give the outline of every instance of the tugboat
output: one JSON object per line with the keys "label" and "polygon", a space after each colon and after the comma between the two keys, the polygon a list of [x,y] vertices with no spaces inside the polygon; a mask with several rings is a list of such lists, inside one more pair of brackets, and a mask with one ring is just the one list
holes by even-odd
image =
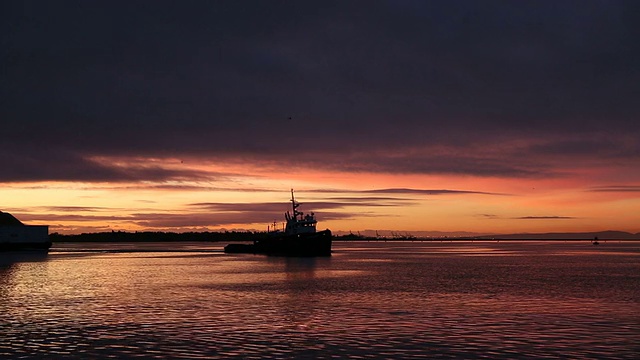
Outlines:
{"label": "tugboat", "polygon": [[278,256],[295,256],[300,257],[331,256],[332,234],[330,230],[316,231],[317,220],[314,213],[305,214],[297,209],[301,205],[295,199],[293,189],[291,189],[291,197],[292,211],[285,213],[286,226],[283,232],[274,228],[266,233],[264,237],[254,240],[252,244],[228,244],[224,249],[225,253],[245,253],[262,254]]}

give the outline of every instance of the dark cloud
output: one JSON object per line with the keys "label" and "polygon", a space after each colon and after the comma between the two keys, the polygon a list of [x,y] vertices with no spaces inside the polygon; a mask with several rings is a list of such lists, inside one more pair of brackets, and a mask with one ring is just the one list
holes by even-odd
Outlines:
{"label": "dark cloud", "polygon": [[528,216],[512,217],[506,218],[502,216],[495,214],[477,214],[476,216],[484,219],[491,220],[502,220],[506,219],[521,220],[563,220],[576,219],[575,217],[565,216],[558,216],[554,215],[548,216]]}
{"label": "dark cloud", "polygon": [[74,181],[97,182],[118,182],[146,180],[151,181],[188,180],[209,180],[225,176],[225,174],[188,169],[180,169],[170,168],[158,163],[150,162],[146,163],[140,162],[129,164],[116,164],[98,161],[75,154],[68,151],[58,151],[41,148],[39,152],[27,151],[22,153],[11,149],[0,153],[0,166],[4,167],[0,175],[0,182],[41,181]]}
{"label": "dark cloud", "polygon": [[[82,224],[91,222],[91,226],[80,226],[72,230],[77,232],[81,229],[89,229],[96,222],[118,225],[126,224],[139,226],[146,229],[173,229],[173,231],[189,231],[195,229],[208,229],[233,226],[245,228],[261,228],[275,221],[282,221],[285,211],[290,211],[290,204],[284,203],[259,202],[249,203],[231,203],[204,202],[187,204],[181,212],[160,212],[141,209],[122,209],[103,207],[62,206],[35,207],[33,212],[23,213],[18,209],[6,209],[26,222],[44,222],[50,224],[53,229],[63,229],[70,226],[54,225],[59,222],[75,223]],[[387,200],[375,199],[368,201],[361,199],[344,199],[336,201],[303,201],[304,211],[313,212],[323,221],[353,219],[357,217],[388,216],[359,211],[356,214],[345,210],[352,208],[407,206],[411,201],[391,198]],[[127,215],[111,215],[115,212]]]}
{"label": "dark cloud", "polygon": [[526,220],[556,220],[575,219],[574,217],[564,216],[525,216],[521,217],[518,217],[513,219]]}
{"label": "dark cloud", "polygon": [[[214,212],[240,212],[272,216],[291,209],[291,205],[286,203],[227,203],[208,202],[204,203],[196,203],[190,204],[191,207],[208,210]],[[399,199],[381,200],[380,199],[367,201],[363,199],[340,199],[336,201],[302,201],[301,204],[304,204],[305,209],[324,214],[324,210],[337,210],[355,206],[362,207],[401,206],[403,201]]]}
{"label": "dark cloud", "polygon": [[[549,216],[530,216],[512,217],[507,219],[520,220],[563,220],[576,219],[575,217],[565,216],[560,216],[553,215]],[[495,214],[477,214],[476,216],[484,219],[493,220],[504,220],[505,217]]]}
{"label": "dark cloud", "polygon": [[545,158],[551,156],[566,159],[578,159],[588,160],[588,156],[599,160],[616,159],[623,161],[636,161],[640,160],[640,146],[636,140],[635,137],[631,138],[627,136],[611,137],[594,135],[593,137],[572,139],[570,135],[564,138],[539,141],[529,147],[522,150],[522,154],[531,154]]}
{"label": "dark cloud", "polygon": [[609,192],[616,193],[614,192],[627,193],[640,192],[640,185],[613,185],[609,186],[605,186],[595,187],[588,190],[588,191],[593,192]]}
{"label": "dark cloud", "polygon": [[[507,195],[505,194],[484,192],[468,190],[438,189],[427,189],[405,188],[387,188],[383,189],[356,190],[340,189],[314,189],[304,191],[306,192],[316,192],[329,194],[332,193],[355,194],[376,194],[399,195],[453,195],[462,194],[497,195]],[[393,200],[401,200],[400,198],[390,197],[366,197],[358,196],[358,198],[332,198],[336,200],[357,201],[362,201]]]}
{"label": "dark cloud", "polygon": [[47,207],[41,208],[42,210],[50,212],[71,212],[75,211],[80,212],[97,212],[105,210],[109,210],[109,208],[103,207],[94,207],[74,206],[51,206]]}
{"label": "dark cloud", "polygon": [[418,152],[409,150],[404,154],[396,154],[392,156],[380,154],[374,151],[353,154],[347,158],[338,154],[304,154],[303,161],[295,159],[291,162],[299,166],[312,165],[316,168],[338,171],[407,174],[468,174],[480,176],[503,177],[532,177],[547,176],[554,173],[554,169],[544,168],[544,162],[539,162],[526,165],[521,162],[512,162],[504,161],[505,154],[493,155],[488,154],[484,156],[474,154],[470,146],[468,149],[457,149],[455,153],[441,153],[435,149],[426,148]]}
{"label": "dark cloud", "polygon": [[394,197],[329,197],[328,200],[343,202],[343,201],[348,202],[373,203],[380,202],[385,202],[390,201],[388,202],[410,201],[407,199],[402,199]]}
{"label": "dark cloud", "polygon": [[472,191],[461,190],[439,189],[421,189],[399,188],[391,188],[387,189],[365,190],[360,192],[365,193],[372,193],[395,194],[424,195],[444,195],[467,194],[495,195],[504,195],[502,194],[490,193],[486,192]]}
{"label": "dark cloud", "polygon": [[[191,228],[213,228],[235,226],[239,226],[245,228],[257,228],[261,229],[274,221],[281,223],[281,219],[274,219],[274,214],[268,214],[248,211],[250,212],[221,212],[205,214],[199,213],[181,214],[151,213],[135,214],[131,220],[135,224],[144,228],[170,229]],[[351,215],[337,212],[323,212],[322,217],[323,221],[343,219],[351,218]]]}
{"label": "dark cloud", "polygon": [[134,220],[136,219],[134,217],[127,215],[122,216],[108,215],[90,215],[76,214],[68,212],[62,212],[58,213],[31,213],[25,214],[17,213],[15,214],[26,221],[26,222],[35,221],[51,223],[62,222],[95,222],[110,223],[108,222],[121,223]]}
{"label": "dark cloud", "polygon": [[[626,139],[640,136],[639,70],[640,6],[637,1],[496,1],[398,2],[342,1],[298,2],[294,1],[190,2],[167,1],[141,2],[95,1],[3,1],[0,13],[0,60],[3,71],[0,86],[0,116],[5,137],[0,144],[1,181],[64,180],[97,181],[159,180],[209,177],[197,172],[169,170],[163,167],[121,169],[91,161],[95,156],[190,157],[204,159],[250,158],[257,162],[295,163],[298,156],[309,156],[308,166],[325,165],[336,170],[516,177],[559,176],[564,165],[587,159],[621,156],[623,161],[638,161],[640,150]],[[518,137],[535,143],[531,146],[500,154],[477,151]],[[437,153],[438,146],[447,146],[447,153]],[[551,137],[561,139],[554,143],[543,143]]]}

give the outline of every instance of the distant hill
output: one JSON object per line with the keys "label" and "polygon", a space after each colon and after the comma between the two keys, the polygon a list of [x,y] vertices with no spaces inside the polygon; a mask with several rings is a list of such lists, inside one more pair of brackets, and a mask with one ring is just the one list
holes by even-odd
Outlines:
{"label": "distant hill", "polygon": [[[490,235],[461,232],[429,232],[425,231],[409,232],[390,232],[390,235],[381,231],[377,236],[375,231],[367,230],[355,233],[347,232],[334,232],[335,240],[354,240],[373,239],[396,240],[437,239],[447,238],[452,240],[485,239],[490,240],[494,239],[509,240],[592,240],[596,237],[602,240],[640,240],[640,233],[635,234],[621,231],[610,231],[575,233],[531,233]],[[149,241],[153,242],[176,241],[251,241],[264,235],[264,232],[242,231],[207,232],[191,232],[183,233],[161,232],[133,232],[113,231],[111,232],[88,233],[69,235],[54,233],[49,235],[51,242],[124,242]],[[4,217],[4,221],[10,224],[15,224],[10,217]]]}
{"label": "distant hill", "polygon": [[343,236],[353,234],[370,238],[382,237],[385,238],[411,237],[422,238],[433,238],[456,237],[465,237],[486,236],[488,233],[483,233],[460,231],[442,232],[444,231],[416,231],[394,230],[388,230],[384,229],[380,230],[376,230],[366,229],[367,230],[353,231],[355,232],[347,231],[341,231],[339,230],[333,231],[334,235]]}
{"label": "distant hill", "polygon": [[595,232],[563,233],[558,232],[554,233],[526,233],[504,234],[495,234],[464,232],[414,231],[368,230],[364,230],[353,233],[341,231],[334,232],[334,235],[345,239],[352,238],[373,238],[396,239],[411,238],[426,239],[431,238],[468,239],[491,239],[534,240],[592,240],[596,237],[603,240],[640,240],[640,233],[633,233],[611,230]]}
{"label": "distant hill", "polygon": [[193,241],[205,241],[209,242],[228,241],[251,241],[262,233],[249,231],[243,232],[234,231],[230,232],[187,232],[183,233],[161,232],[134,232],[113,231],[109,232],[89,233],[64,235],[66,234],[53,233],[48,236],[53,243],[60,242],[170,242]]}
{"label": "distant hill", "polygon": [[482,239],[508,239],[519,240],[523,239],[540,240],[549,240],[553,239],[558,240],[571,240],[594,239],[596,236],[598,239],[609,240],[640,240],[640,233],[633,233],[609,230],[607,231],[576,233],[531,233],[509,234],[487,235],[475,237]]}

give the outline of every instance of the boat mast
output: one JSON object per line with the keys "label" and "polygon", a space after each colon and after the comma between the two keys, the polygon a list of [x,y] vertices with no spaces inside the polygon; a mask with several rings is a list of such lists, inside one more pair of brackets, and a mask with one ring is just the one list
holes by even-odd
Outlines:
{"label": "boat mast", "polygon": [[301,212],[297,211],[297,208],[301,205],[295,201],[294,195],[294,191],[295,190],[291,189],[291,194],[292,196],[291,201],[292,203],[293,217],[296,221],[298,220],[297,216],[302,214]]}

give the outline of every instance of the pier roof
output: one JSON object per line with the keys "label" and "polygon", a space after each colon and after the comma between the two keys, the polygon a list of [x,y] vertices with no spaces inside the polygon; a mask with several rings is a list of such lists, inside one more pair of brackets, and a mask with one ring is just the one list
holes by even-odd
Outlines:
{"label": "pier roof", "polygon": [[9,213],[0,211],[0,226],[19,226],[24,225],[22,222]]}

